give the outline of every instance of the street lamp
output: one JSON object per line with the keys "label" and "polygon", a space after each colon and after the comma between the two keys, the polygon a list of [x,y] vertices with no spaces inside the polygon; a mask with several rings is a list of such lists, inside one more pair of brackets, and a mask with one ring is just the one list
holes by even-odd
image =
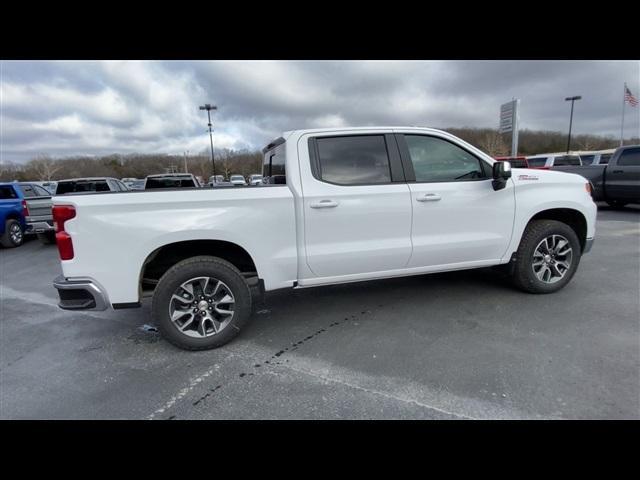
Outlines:
{"label": "street lamp", "polygon": [[571,101],[571,107],[570,122],[568,138],[567,149],[567,154],[569,153],[570,149],[571,136],[572,124],[572,120],[574,108],[574,101],[579,100],[583,97],[579,96],[571,96],[573,97],[569,97],[565,98],[565,101]]}
{"label": "street lamp", "polygon": [[208,115],[208,124],[210,136],[211,150],[212,167],[213,171],[214,181],[216,176],[215,165],[213,145],[212,134],[212,126],[210,114],[210,110],[217,110],[217,106],[209,104],[202,105],[204,106],[199,106],[199,110],[206,110]]}

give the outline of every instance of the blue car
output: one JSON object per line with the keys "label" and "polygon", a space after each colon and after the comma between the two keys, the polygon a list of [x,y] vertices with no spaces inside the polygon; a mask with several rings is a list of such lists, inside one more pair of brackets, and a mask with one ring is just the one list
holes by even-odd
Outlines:
{"label": "blue car", "polygon": [[37,234],[44,243],[54,243],[54,228],[51,210],[51,196],[49,192],[39,185],[27,182],[13,182],[11,183],[0,183],[0,243],[3,247],[10,248],[20,246],[23,242],[25,234]]}

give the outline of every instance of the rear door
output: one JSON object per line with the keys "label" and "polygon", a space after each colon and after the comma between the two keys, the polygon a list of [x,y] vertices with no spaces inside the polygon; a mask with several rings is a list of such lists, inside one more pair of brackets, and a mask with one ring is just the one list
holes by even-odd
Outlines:
{"label": "rear door", "polygon": [[413,251],[408,267],[432,267],[446,265],[472,266],[484,262],[495,262],[503,257],[510,242],[514,219],[515,205],[513,181],[508,181],[504,189],[494,191],[492,184],[491,164],[483,160],[462,146],[446,138],[419,133],[398,134],[398,141],[405,171],[409,184],[413,209],[412,236]]}
{"label": "rear door", "polygon": [[607,167],[605,175],[605,188],[606,196],[612,199],[628,200],[630,201],[640,199],[640,147],[634,147],[632,148],[625,148]]}
{"label": "rear door", "polygon": [[317,277],[329,277],[387,271],[405,268],[411,254],[411,241],[410,237],[412,210],[408,186],[405,182],[395,138],[391,133],[345,134],[340,135],[303,137],[309,150],[310,165],[301,165],[304,195],[303,201],[305,234],[306,264]]}

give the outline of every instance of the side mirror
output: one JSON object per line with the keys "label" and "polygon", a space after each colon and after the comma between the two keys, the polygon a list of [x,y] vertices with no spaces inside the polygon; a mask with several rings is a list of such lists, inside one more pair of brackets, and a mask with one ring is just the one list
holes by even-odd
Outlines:
{"label": "side mirror", "polygon": [[507,181],[512,175],[511,166],[510,162],[506,161],[496,161],[493,165],[493,180],[492,185],[495,191],[505,188]]}

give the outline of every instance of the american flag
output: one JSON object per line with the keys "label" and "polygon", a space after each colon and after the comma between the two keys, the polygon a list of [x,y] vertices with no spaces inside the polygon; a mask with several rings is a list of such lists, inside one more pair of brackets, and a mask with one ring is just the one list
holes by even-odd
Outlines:
{"label": "american flag", "polygon": [[637,99],[625,85],[625,92],[624,101],[635,107],[639,103]]}

